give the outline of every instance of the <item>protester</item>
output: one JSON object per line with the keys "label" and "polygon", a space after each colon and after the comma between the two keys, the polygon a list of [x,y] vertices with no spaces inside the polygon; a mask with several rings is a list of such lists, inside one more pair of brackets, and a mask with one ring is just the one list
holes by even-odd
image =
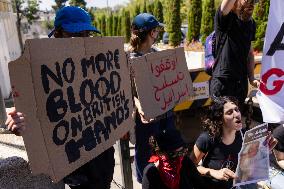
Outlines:
{"label": "protester", "polygon": [[24,115],[23,113],[19,112],[16,111],[15,107],[11,107],[13,108],[7,108],[7,119],[5,123],[6,127],[7,127],[6,129],[10,131],[16,135],[19,136],[21,136],[26,129],[26,125]]}
{"label": "protester", "polygon": [[223,0],[219,8],[216,13],[215,18],[216,44],[216,52],[217,56],[210,83],[210,92],[211,96],[233,96],[237,98],[241,106],[242,106],[246,98],[248,91],[248,78],[251,85],[255,87],[259,87],[260,82],[254,78],[254,58],[253,51],[251,44],[255,37],[256,26],[254,21],[252,18],[252,14],[254,9],[254,5],[257,0]]}
{"label": "protester", "polygon": [[[115,148],[111,147],[95,158],[72,173],[68,176],[64,178],[64,182],[69,185],[71,189],[109,189],[113,178],[114,168],[115,164],[114,155],[114,149]],[[50,38],[53,34],[55,38],[87,37],[90,37],[91,32],[101,33],[91,24],[91,19],[88,13],[84,10],[80,8],[71,6],[68,6],[61,9],[57,12],[54,24],[55,28],[49,35]]]}
{"label": "protester", "polygon": [[[198,138],[194,146],[191,156],[192,161],[197,165],[202,159],[202,164],[197,167],[198,170],[202,176],[203,174],[209,189],[230,189],[233,183],[233,179],[236,178],[234,171],[235,172],[238,162],[238,154],[242,147],[242,134],[243,136],[242,128],[241,115],[236,98],[232,97],[219,97],[214,99],[213,103],[202,119],[205,131]],[[265,139],[270,149],[271,149],[275,146],[276,140],[270,135]],[[246,185],[241,188],[254,188],[255,185]]]}
{"label": "protester", "polygon": [[269,188],[274,189],[282,189],[284,185],[284,125],[280,125],[273,131],[273,135],[277,140],[278,142],[276,146],[273,150],[274,158],[272,155],[271,162],[271,166],[269,172],[269,179],[270,180],[266,181],[266,186],[267,184]]}
{"label": "protester", "polygon": [[[151,148],[148,142],[149,137],[153,135],[163,128],[174,127],[174,120],[172,111],[170,111],[157,118],[153,118],[152,120],[146,120],[142,111],[136,90],[133,77],[131,81],[132,85],[132,91],[134,98],[135,105],[137,109],[137,112],[135,118],[136,125],[135,129],[136,137],[135,153],[136,173],[138,182],[141,183],[142,181],[143,171],[146,166],[151,155]],[[158,38],[160,29],[163,25],[157,21],[157,19],[152,15],[147,13],[143,13],[136,16],[133,21],[131,27],[131,31],[130,48],[129,50],[130,54],[130,58],[138,57],[148,53],[154,52],[158,51],[152,47],[152,46]]]}
{"label": "protester", "polygon": [[144,172],[142,184],[142,189],[191,189],[206,188],[203,184],[202,178],[196,168],[196,167],[189,157],[188,150],[185,146],[185,144],[179,132],[175,129],[167,129],[162,131],[155,136],[150,138],[150,143],[152,147],[153,153],[149,161],[152,164],[149,164],[145,167]]}

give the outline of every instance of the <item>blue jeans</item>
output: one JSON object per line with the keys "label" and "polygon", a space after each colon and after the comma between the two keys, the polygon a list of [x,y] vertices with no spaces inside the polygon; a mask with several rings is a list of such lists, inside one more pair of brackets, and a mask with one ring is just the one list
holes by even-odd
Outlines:
{"label": "blue jeans", "polygon": [[157,133],[161,130],[165,129],[166,128],[173,128],[175,127],[174,122],[174,117],[172,112],[167,113],[168,116],[164,119],[146,124],[142,123],[139,115],[136,116],[136,122],[135,133],[136,137],[135,152],[135,162],[136,170],[137,182],[142,183],[143,172],[144,168],[148,165],[149,158],[151,157],[152,151],[151,147],[149,144],[149,138]]}
{"label": "blue jeans", "polygon": [[267,186],[271,188],[272,189],[283,189],[284,187],[284,171],[282,170],[277,169],[273,167],[270,167],[269,172],[269,180],[266,181]]}

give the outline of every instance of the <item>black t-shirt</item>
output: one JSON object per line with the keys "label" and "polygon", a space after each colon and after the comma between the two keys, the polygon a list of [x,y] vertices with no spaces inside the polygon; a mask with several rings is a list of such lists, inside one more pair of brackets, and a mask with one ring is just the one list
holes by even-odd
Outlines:
{"label": "black t-shirt", "polygon": [[275,148],[277,151],[284,152],[284,126],[281,125],[274,129],[273,134],[273,135],[278,141],[278,142]]}
{"label": "black t-shirt", "polygon": [[247,78],[248,71],[247,70],[248,55],[250,50],[251,45],[251,41],[253,41],[255,37],[255,33],[256,27],[254,20],[246,21],[246,22],[239,19],[237,15],[231,11],[227,16],[223,16],[219,8],[215,16],[215,25],[217,48],[220,44],[222,36],[226,36],[226,39],[219,58],[215,68],[213,72],[214,77],[230,78],[232,79]]}
{"label": "black t-shirt", "polygon": [[[238,162],[238,154],[240,151],[242,147],[242,137],[240,132],[237,132],[236,135],[235,139],[233,143],[229,145],[225,145],[220,139],[214,139],[210,137],[208,132],[203,132],[198,138],[196,142],[196,146],[197,146],[199,150],[206,154],[207,154],[203,160],[203,166],[207,168],[216,169],[214,170],[219,170],[223,168],[228,168],[233,171],[235,172]],[[232,185],[232,180],[229,182],[217,180],[213,178],[210,178],[212,183],[212,187],[217,188],[230,188]]]}
{"label": "black t-shirt", "polygon": [[[180,176],[180,189],[201,189],[208,188],[206,183],[204,179],[200,175],[196,167],[189,157],[185,156],[184,161],[183,159],[182,166]],[[142,185],[142,189],[169,189],[163,182],[160,177],[159,171],[155,165],[154,164],[150,164],[144,169]]]}
{"label": "black t-shirt", "polygon": [[[275,150],[280,151],[278,152],[283,152],[284,154],[284,127],[281,125],[274,129],[273,134],[273,135],[278,141],[277,145],[275,146]],[[270,161],[271,165],[272,166],[276,168],[281,170],[281,167],[277,164],[274,154],[272,153],[270,157]]]}

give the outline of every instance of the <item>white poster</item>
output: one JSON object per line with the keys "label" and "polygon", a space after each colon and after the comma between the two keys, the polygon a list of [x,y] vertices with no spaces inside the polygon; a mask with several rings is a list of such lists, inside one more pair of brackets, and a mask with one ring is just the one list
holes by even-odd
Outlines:
{"label": "white poster", "polygon": [[268,145],[265,145],[265,141],[268,134],[268,127],[267,123],[258,126],[250,130],[245,133],[242,148],[238,155],[238,165],[236,171],[236,177],[237,177],[234,181],[234,186],[239,186],[266,180],[269,178],[269,152]]}
{"label": "white poster", "polygon": [[263,117],[263,122],[276,123],[284,123],[284,39],[284,0],[271,0],[270,3],[270,10],[267,29],[266,32],[265,43],[263,53],[261,79],[262,82],[260,86],[260,90],[257,94],[258,101],[260,105],[262,111]]}

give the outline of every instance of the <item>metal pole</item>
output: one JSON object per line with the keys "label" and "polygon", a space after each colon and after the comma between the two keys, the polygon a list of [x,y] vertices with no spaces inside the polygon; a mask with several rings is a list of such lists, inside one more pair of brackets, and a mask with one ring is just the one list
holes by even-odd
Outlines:
{"label": "metal pole", "polygon": [[121,165],[121,171],[123,179],[122,178],[123,185],[125,188],[126,189],[133,189],[133,185],[132,174],[131,166],[130,153],[129,142],[128,138],[127,140],[121,139],[119,142],[120,159]]}

